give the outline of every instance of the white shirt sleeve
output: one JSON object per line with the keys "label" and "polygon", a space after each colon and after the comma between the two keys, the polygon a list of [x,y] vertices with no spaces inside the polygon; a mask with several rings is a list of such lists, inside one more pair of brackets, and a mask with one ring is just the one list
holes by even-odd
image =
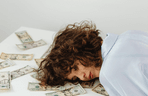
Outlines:
{"label": "white shirt sleeve", "polygon": [[[100,81],[110,96],[148,96],[148,33],[140,31],[132,30],[133,31],[128,31],[118,36],[113,34],[109,34],[107,38],[106,37],[103,43],[104,43],[102,46],[102,51],[103,63],[101,68],[100,75]],[[107,53],[105,56],[103,53]],[[106,42],[109,41],[111,42]]]}

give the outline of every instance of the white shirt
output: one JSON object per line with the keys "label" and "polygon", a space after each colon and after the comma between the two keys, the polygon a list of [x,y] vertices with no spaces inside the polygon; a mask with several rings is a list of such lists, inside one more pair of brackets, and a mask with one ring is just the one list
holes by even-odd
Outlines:
{"label": "white shirt", "polygon": [[140,31],[135,30],[131,30],[125,32],[120,35],[119,35],[108,33],[106,38],[103,40],[103,44],[102,45],[101,50],[103,61],[103,62],[99,75],[100,82],[104,87],[110,96],[148,96],[148,33]]}

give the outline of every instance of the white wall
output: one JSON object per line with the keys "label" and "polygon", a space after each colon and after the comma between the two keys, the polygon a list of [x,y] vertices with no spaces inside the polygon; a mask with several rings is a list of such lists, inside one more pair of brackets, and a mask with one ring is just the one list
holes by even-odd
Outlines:
{"label": "white wall", "polygon": [[0,42],[20,27],[23,26],[42,29],[48,30],[57,31],[65,26],[70,23],[79,22],[87,19],[91,20],[95,23],[96,23],[98,29],[102,30],[104,33],[102,36],[109,32],[119,34],[127,30],[138,30],[147,31],[148,33],[148,0],[0,0]]}

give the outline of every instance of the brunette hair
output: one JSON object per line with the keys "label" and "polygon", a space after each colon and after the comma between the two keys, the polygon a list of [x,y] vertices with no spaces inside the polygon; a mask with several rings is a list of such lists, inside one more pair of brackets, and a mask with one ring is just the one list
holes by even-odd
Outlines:
{"label": "brunette hair", "polygon": [[[59,85],[64,85],[67,81],[74,82],[66,79],[66,78],[68,74],[70,74],[73,67],[71,66],[74,66],[74,62],[75,60],[79,60],[82,64],[83,65],[87,67],[93,66],[97,67],[101,67],[102,63],[102,58],[100,52],[101,54],[101,44],[102,38],[98,35],[100,34],[100,30],[96,30],[96,25],[89,21],[86,20],[79,23],[70,24],[65,28],[61,30],[57,33],[51,46],[50,45],[51,50],[49,54],[46,57],[41,63],[37,71],[39,76],[41,77],[37,79],[41,81],[40,85],[48,85],[52,86]],[[74,81],[81,81],[78,79]],[[41,75],[40,73],[42,72],[43,74]]]}

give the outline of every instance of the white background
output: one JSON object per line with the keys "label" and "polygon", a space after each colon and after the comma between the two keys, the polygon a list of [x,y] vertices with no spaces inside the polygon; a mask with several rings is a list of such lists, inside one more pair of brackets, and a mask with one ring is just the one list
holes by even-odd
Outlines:
{"label": "white background", "polygon": [[95,23],[96,23],[98,29],[102,30],[102,35],[103,35],[109,32],[111,33],[115,33],[119,34],[125,31],[130,30],[138,30],[147,31],[148,33],[148,0],[0,0],[0,42],[3,40],[12,33],[22,26],[41,29],[54,31],[56,32],[60,29],[64,27],[68,24],[82,21],[87,19],[91,20]]}

